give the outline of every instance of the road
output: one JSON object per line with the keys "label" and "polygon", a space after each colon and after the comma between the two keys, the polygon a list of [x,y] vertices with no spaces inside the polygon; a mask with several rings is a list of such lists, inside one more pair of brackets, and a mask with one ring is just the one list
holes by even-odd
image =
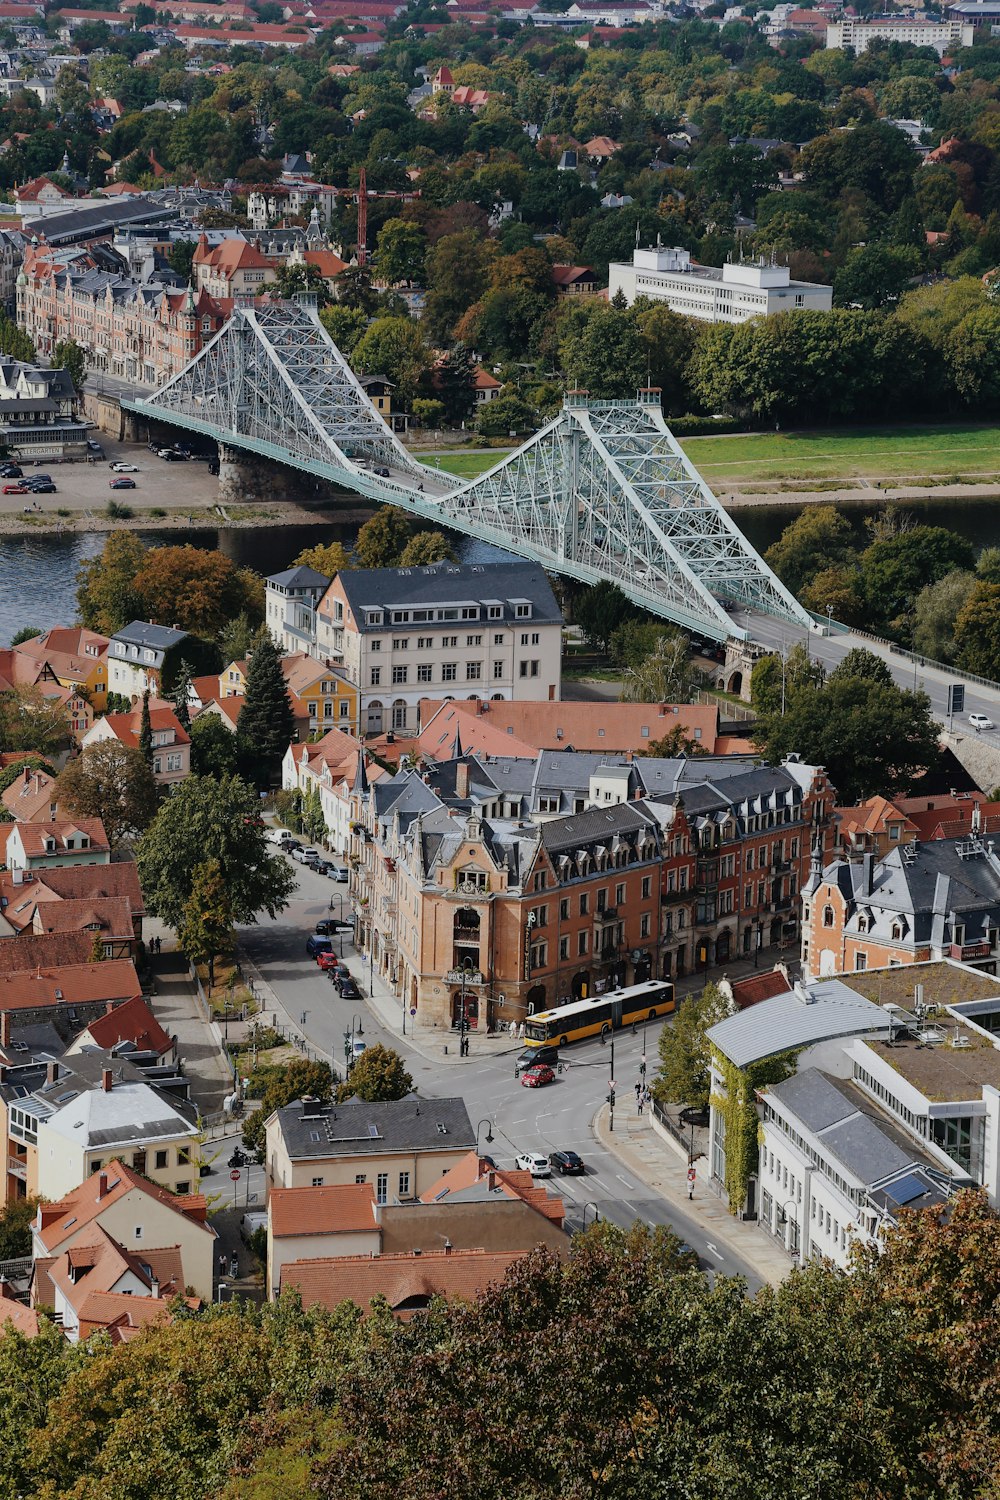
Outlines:
{"label": "road", "polygon": [[[513,1167],[516,1155],[529,1149],[547,1154],[559,1148],[575,1148],[584,1159],[588,1170],[582,1177],[559,1177],[552,1186],[566,1199],[569,1226],[576,1230],[596,1214],[625,1228],[637,1219],[653,1225],[666,1223],[699,1254],[706,1271],[744,1276],[752,1292],[764,1283],[758,1273],[729,1248],[708,1242],[703,1225],[648,1189],[625,1171],[617,1158],[595,1141],[591,1122],[608,1093],[612,1052],[595,1040],[575,1045],[566,1052],[567,1069],[552,1084],[538,1091],[525,1088],[514,1078],[514,1053],[476,1056],[474,1038],[470,1057],[460,1063],[437,1062],[387,1030],[363,1001],[345,1002],[305,952],[305,941],[319,917],[327,915],[332,894],[337,916],[341,899],[348,915],[347,891],[307,868],[295,865],[299,886],[283,916],[240,931],[240,943],[312,1045],[342,1065],[345,1033],[361,1021],[365,1042],[389,1045],[402,1055],[420,1093],[430,1096],[464,1098],[473,1124],[479,1126],[479,1149],[492,1155],[499,1167]],[[632,1034],[629,1030],[615,1038],[614,1057],[619,1111],[634,1109],[634,1089],[644,1045],[652,1063],[661,1021]],[[342,935],[343,957],[364,992],[368,986],[368,973],[348,934]]]}

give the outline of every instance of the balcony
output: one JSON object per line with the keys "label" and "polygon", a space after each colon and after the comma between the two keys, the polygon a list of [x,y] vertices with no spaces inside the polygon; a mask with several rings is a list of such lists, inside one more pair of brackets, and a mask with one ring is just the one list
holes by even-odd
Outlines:
{"label": "balcony", "polygon": [[686,888],[682,889],[669,890],[665,892],[661,892],[661,904],[666,905],[672,905],[691,899],[692,892]]}
{"label": "balcony", "polygon": [[770,863],[770,869],[772,873],[777,874],[789,873],[791,869],[791,862],[785,858],[773,857]]}
{"label": "balcony", "polygon": [[453,941],[458,944],[468,944],[478,947],[481,937],[481,928],[477,927],[469,927],[456,924],[453,928]]}
{"label": "balcony", "polygon": [[26,1181],[27,1175],[27,1164],[26,1159],[11,1155],[8,1155],[8,1159],[7,1170],[9,1175],[12,1175]]}
{"label": "balcony", "polygon": [[989,942],[982,941],[977,943],[958,944],[954,943],[950,945],[950,957],[955,960],[964,961],[987,958],[993,954]]}
{"label": "balcony", "polygon": [[604,923],[618,921],[618,909],[615,907],[609,907],[596,911],[594,915],[594,920],[595,926],[599,926]]}

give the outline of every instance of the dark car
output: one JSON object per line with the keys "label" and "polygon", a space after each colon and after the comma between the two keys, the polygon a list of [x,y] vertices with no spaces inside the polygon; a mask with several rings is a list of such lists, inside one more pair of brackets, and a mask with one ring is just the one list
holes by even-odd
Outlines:
{"label": "dark car", "polygon": [[292,854],[294,851],[302,849],[303,846],[301,842],[293,838],[284,841],[281,847],[283,853]]}
{"label": "dark car", "polygon": [[515,1062],[518,1073],[537,1064],[545,1064],[551,1067],[556,1067],[559,1062],[559,1056],[558,1047],[551,1045],[543,1045],[536,1047],[528,1047],[518,1055]]}
{"label": "dark car", "polygon": [[552,1167],[562,1175],[577,1175],[584,1174],[586,1170],[584,1162],[574,1150],[559,1150],[550,1154],[549,1160]]}
{"label": "dark car", "polygon": [[331,867],[328,861],[321,859],[313,863],[313,868],[316,873],[324,876],[329,875]]}
{"label": "dark car", "polygon": [[16,464],[5,464],[0,469],[0,478],[6,479],[23,478],[22,469]]}
{"label": "dark car", "polygon": [[315,959],[319,953],[330,951],[332,947],[332,941],[330,937],[317,934],[311,934],[306,941],[306,951],[308,956]]}
{"label": "dark car", "polygon": [[337,987],[339,991],[341,998],[351,1000],[361,999],[361,993],[354,979],[349,976],[337,982]]}
{"label": "dark car", "polygon": [[28,493],[57,493],[57,487],[51,479],[44,480],[36,480],[28,482]]}
{"label": "dark car", "polygon": [[135,481],[129,477],[119,476],[109,482],[109,487],[113,490],[133,490],[137,487]]}
{"label": "dark car", "polygon": [[354,926],[353,922],[335,918],[323,918],[316,923],[315,930],[318,935],[329,935],[341,932],[352,932]]}

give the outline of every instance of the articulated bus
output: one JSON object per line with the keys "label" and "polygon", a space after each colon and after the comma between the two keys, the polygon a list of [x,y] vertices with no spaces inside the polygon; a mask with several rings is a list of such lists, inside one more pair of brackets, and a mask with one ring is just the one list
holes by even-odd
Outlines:
{"label": "articulated bus", "polygon": [[637,1022],[649,1020],[672,1013],[675,1008],[674,986],[671,982],[649,981],[626,988],[611,991],[552,1010],[537,1013],[525,1022],[525,1038],[527,1046],[562,1045],[596,1034],[605,1035]]}

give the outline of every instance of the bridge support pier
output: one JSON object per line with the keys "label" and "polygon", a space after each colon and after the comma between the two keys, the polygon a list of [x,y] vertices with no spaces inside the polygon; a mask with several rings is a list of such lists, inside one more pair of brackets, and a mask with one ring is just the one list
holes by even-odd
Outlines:
{"label": "bridge support pier", "polygon": [[319,486],[313,477],[226,444],[219,443],[219,499],[224,503],[237,503],[251,501],[300,503],[316,497]]}

